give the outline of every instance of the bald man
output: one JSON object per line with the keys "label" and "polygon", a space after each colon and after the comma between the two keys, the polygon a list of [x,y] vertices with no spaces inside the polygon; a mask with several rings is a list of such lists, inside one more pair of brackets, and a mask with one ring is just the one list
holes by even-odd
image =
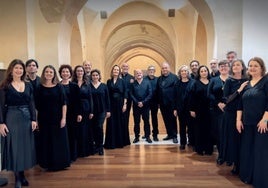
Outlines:
{"label": "bald man", "polygon": [[84,67],[87,80],[90,81],[90,77],[92,66],[91,62],[87,60],[86,59],[83,63],[83,67]]}
{"label": "bald man", "polygon": [[158,98],[160,106],[160,110],[163,118],[167,133],[167,136],[162,140],[166,140],[173,139],[173,143],[178,143],[177,136],[177,122],[176,118],[173,114],[172,106],[175,104],[175,85],[178,81],[178,77],[174,74],[170,72],[170,65],[166,62],[164,62],[161,67],[161,75],[158,79],[157,84],[157,88]]}
{"label": "bald man", "polygon": [[140,132],[140,120],[142,116],[142,118],[144,122],[144,126],[145,138],[148,143],[152,143],[152,141],[150,138],[150,127],[149,118],[150,102],[152,95],[152,90],[151,85],[149,81],[145,79],[143,79],[143,74],[142,70],[136,68],[135,73],[135,80],[133,84],[131,85],[130,90],[130,95],[133,102],[133,107],[134,127],[135,138],[133,142],[134,143],[135,143],[139,142]]}

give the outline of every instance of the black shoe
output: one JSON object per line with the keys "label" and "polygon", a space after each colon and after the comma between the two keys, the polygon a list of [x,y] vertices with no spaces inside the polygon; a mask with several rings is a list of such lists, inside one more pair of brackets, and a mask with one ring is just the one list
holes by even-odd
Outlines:
{"label": "black shoe", "polygon": [[173,143],[178,143],[178,142],[177,138],[173,138]]}
{"label": "black shoe", "polygon": [[203,156],[204,155],[203,152],[197,152],[198,155]]}
{"label": "black shoe", "polygon": [[142,135],[142,139],[146,139],[146,138],[145,134],[143,137]]}
{"label": "black shoe", "polygon": [[154,136],[153,139],[153,141],[159,141],[158,137],[156,136]]}
{"label": "black shoe", "polygon": [[233,163],[231,162],[226,162],[226,166],[232,166]]}
{"label": "black shoe", "polygon": [[222,165],[224,163],[223,159],[219,158],[218,157],[217,161],[216,161],[218,165]]}
{"label": "black shoe", "polygon": [[163,140],[168,140],[173,139],[169,136],[165,136],[167,137],[163,138]]}
{"label": "black shoe", "polygon": [[239,171],[236,165],[234,165],[232,170],[231,171],[232,174],[234,175],[238,175],[239,173]]}
{"label": "black shoe", "polygon": [[98,152],[98,154],[102,156],[103,154],[104,156],[104,152],[103,148],[100,148]]}
{"label": "black shoe", "polygon": [[139,138],[135,138],[133,142],[134,143],[135,143],[139,142]]}
{"label": "black shoe", "polygon": [[180,147],[180,150],[185,150],[185,145],[180,145],[179,149]]}
{"label": "black shoe", "polygon": [[147,139],[146,137],[146,141],[149,143],[152,143],[152,141],[149,137]]}
{"label": "black shoe", "polygon": [[0,187],[3,186],[7,185],[8,181],[6,178],[0,178]]}
{"label": "black shoe", "polygon": [[25,177],[24,172],[19,172],[20,176],[20,181],[22,186],[29,186],[29,183]]}

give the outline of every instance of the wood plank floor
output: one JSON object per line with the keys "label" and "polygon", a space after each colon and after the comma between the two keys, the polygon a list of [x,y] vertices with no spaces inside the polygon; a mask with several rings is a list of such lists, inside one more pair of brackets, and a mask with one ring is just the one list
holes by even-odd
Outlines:
{"label": "wood plank floor", "polygon": [[[29,188],[120,188],[193,188],[233,188],[240,187],[247,188],[251,187],[241,182],[237,176],[233,176],[230,172],[231,168],[225,165],[217,166],[215,162],[217,155],[215,152],[212,156],[199,156],[194,153],[191,148],[186,147],[186,151],[179,151],[178,144],[174,144],[170,141],[162,141],[158,144],[147,144],[143,140],[140,143],[131,145],[121,149],[109,150],[105,150],[104,156],[90,156],[86,158],[81,158],[74,162],[67,170],[56,172],[45,172],[37,166],[34,168],[25,172],[30,184]],[[9,181],[7,188],[14,187],[14,178],[12,172],[2,171],[0,177],[7,177]],[[161,114],[159,114],[160,139],[166,136]],[[131,116],[130,121],[130,125],[131,143],[133,140],[133,120]],[[141,127],[141,135],[143,135],[143,130]]]}
{"label": "wood plank floor", "polygon": [[[237,176],[231,175],[230,168],[224,165],[218,166],[215,164],[216,154],[209,156],[199,156],[192,152],[191,148],[186,148],[186,151],[180,151],[177,144],[161,145],[143,145],[141,144],[128,146],[122,149],[109,150],[105,150],[105,156],[99,156],[97,155],[79,159],[75,162],[66,170],[55,172],[45,172],[37,166],[25,173],[30,183],[30,187],[35,188],[39,187],[56,188],[109,188],[113,187],[122,188],[143,188],[150,187],[154,188],[163,187],[175,188],[182,187],[190,188],[195,187],[213,188],[217,187],[221,188],[252,187],[242,183]],[[2,171],[0,177],[7,177],[10,183],[5,187],[14,187],[14,180],[12,172]]]}

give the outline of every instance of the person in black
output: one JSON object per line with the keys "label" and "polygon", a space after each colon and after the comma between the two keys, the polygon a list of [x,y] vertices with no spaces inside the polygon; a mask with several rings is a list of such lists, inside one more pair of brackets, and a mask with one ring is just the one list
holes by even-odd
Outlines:
{"label": "person in black", "polygon": [[178,81],[178,77],[174,74],[170,72],[170,68],[169,63],[165,62],[162,64],[161,71],[161,76],[158,78],[157,85],[158,100],[160,105],[160,110],[163,118],[167,133],[167,136],[162,140],[166,140],[173,139],[173,143],[178,143],[177,136],[177,122],[176,118],[173,114],[173,109],[172,107],[175,102],[175,95],[174,97],[175,91],[175,85]]}
{"label": "person in black", "polygon": [[34,92],[40,83],[40,78],[37,74],[37,71],[39,66],[37,61],[33,59],[28,59],[30,60],[27,60],[25,64],[26,68],[26,80],[30,82],[32,85],[34,90]]}
{"label": "person in black", "polygon": [[180,144],[180,150],[185,150],[185,146],[187,143],[186,129],[187,127],[188,137],[189,143],[193,143],[193,128],[190,119],[189,103],[191,90],[194,80],[190,78],[190,75],[188,66],[184,65],[183,65],[179,68],[178,75],[179,79],[176,84],[175,87],[175,97],[174,112],[174,116],[178,117],[179,121]]}
{"label": "person in black", "polygon": [[133,142],[134,143],[135,143],[139,142],[140,130],[140,119],[141,115],[144,122],[144,126],[145,138],[148,143],[152,143],[152,141],[150,138],[150,133],[149,112],[149,103],[152,96],[152,91],[150,82],[147,80],[143,79],[143,74],[141,70],[136,68],[135,73],[135,80],[130,89],[130,95],[132,99],[133,103],[133,107],[134,127],[135,138]]}
{"label": "person in black", "polygon": [[84,68],[87,81],[90,82],[90,77],[92,76],[90,76],[92,68],[92,64],[89,60],[85,60],[84,62],[83,60],[83,68]]}
{"label": "person in black", "polygon": [[104,140],[103,126],[105,118],[109,118],[111,114],[110,111],[110,99],[108,89],[106,84],[102,83],[101,82],[101,74],[99,70],[95,69],[93,70],[92,70],[90,75],[92,96],[94,108],[93,113],[94,115],[91,121],[93,122],[91,122],[93,129],[93,136],[96,148],[96,153],[97,151],[99,155],[103,155],[104,154],[103,147],[103,138]]}
{"label": "person in black", "polygon": [[208,67],[204,65],[201,65],[198,70],[196,80],[193,85],[193,87],[191,91],[190,106],[190,113],[192,117],[196,118],[196,125],[194,129],[195,133],[195,151],[200,155],[211,155],[213,151],[213,145],[211,135],[210,114],[209,116],[210,108],[210,102],[209,98],[207,94],[210,76]]}
{"label": "person in black", "polygon": [[64,89],[66,96],[67,105],[66,124],[68,132],[69,145],[70,149],[70,158],[72,162],[76,160],[77,158],[77,120],[81,121],[82,118],[79,103],[80,105],[80,91],[78,85],[75,83],[70,81],[70,77],[71,78],[73,73],[72,68],[70,65],[64,64],[60,66],[59,70],[59,74],[62,79],[60,83],[61,83]]}
{"label": "person in black", "polygon": [[129,136],[128,129],[124,116],[125,111],[126,113],[127,105],[127,94],[126,83],[120,78],[121,70],[120,72],[120,68],[117,64],[112,67],[111,73],[111,77],[107,82],[107,86],[108,88],[111,105],[111,117],[107,119],[106,131],[105,138],[104,148],[109,149],[122,148],[127,145],[130,145],[130,141]]}
{"label": "person in black", "polygon": [[190,63],[190,67],[191,71],[190,76],[192,79],[195,79],[197,75],[198,67],[199,69],[200,64],[198,60],[192,60]]}
{"label": "person in black", "polygon": [[248,83],[246,73],[246,67],[243,61],[238,59],[233,62],[231,68],[229,77],[226,81],[224,87],[223,94],[225,101],[226,106],[224,108],[223,120],[222,124],[223,130],[223,161],[228,161],[233,164],[232,174],[238,174],[239,166],[240,135],[236,129],[236,113],[238,102],[239,102],[240,94]]}
{"label": "person in black", "polygon": [[122,63],[121,68],[121,78],[125,81],[126,85],[127,93],[127,108],[125,113],[124,114],[125,121],[128,128],[127,130],[129,133],[129,118],[130,112],[132,105],[132,101],[129,93],[130,91],[131,84],[134,82],[134,78],[133,75],[129,74],[129,65],[126,63]]}
{"label": "person in black", "polygon": [[210,62],[210,66],[211,72],[210,74],[211,78],[216,77],[220,75],[220,73],[218,69],[218,59],[213,58]]}
{"label": "person in black", "polygon": [[28,186],[29,184],[24,175],[24,170],[31,168],[36,164],[35,148],[33,131],[37,128],[35,106],[34,104],[33,89],[30,83],[24,81],[26,73],[24,63],[18,59],[14,59],[9,65],[4,79],[0,86],[0,124],[1,144],[1,155],[2,169],[5,169],[9,171],[13,171],[15,176],[15,188],[21,188],[21,186]]}
{"label": "person in black", "polygon": [[255,57],[250,59],[248,65],[248,74],[250,78],[248,85],[245,88],[238,106],[236,126],[238,131],[241,135],[240,163],[239,174],[241,180],[245,183],[250,184],[252,183],[254,187],[261,188],[268,187],[268,181],[267,177],[268,167],[268,162],[267,158],[268,154],[268,149],[267,145],[268,141],[268,129],[267,125],[268,119],[268,78],[266,74],[265,76],[266,69],[264,61],[260,57]]}
{"label": "person in black", "polygon": [[[218,64],[220,75],[211,79],[209,84],[208,87],[208,93],[210,108],[210,114],[211,128],[210,132],[213,140],[212,139],[213,144],[216,144],[218,152],[218,155],[217,164],[221,165],[224,161],[223,160],[223,148],[224,140],[223,133],[224,135],[222,124],[223,115],[224,113],[225,101],[223,97],[223,90],[226,79],[228,78],[230,69],[229,64],[226,60],[221,60]],[[228,161],[227,161],[226,165],[230,166],[232,164]]]}
{"label": "person in black", "polygon": [[83,67],[84,66],[78,65],[74,68],[74,72],[72,81],[78,84],[78,85],[80,89],[80,109],[82,117],[82,118],[78,120],[79,122],[77,126],[78,136],[78,147],[77,149],[78,157],[86,157],[90,155],[93,155],[95,151],[94,146],[93,135],[93,131],[90,120],[94,117],[93,110],[93,104],[92,93],[90,85],[86,77],[85,71]]}
{"label": "person in black", "polygon": [[146,79],[151,83],[152,93],[152,97],[149,103],[150,112],[151,116],[152,130],[153,141],[159,141],[158,136],[159,132],[158,127],[158,117],[157,117],[159,105],[158,103],[157,92],[156,93],[157,83],[158,77],[155,76],[155,67],[151,65],[151,66],[148,67],[147,72],[147,76],[144,78]]}
{"label": "person in black", "polygon": [[70,166],[70,155],[68,138],[68,134],[66,124],[66,115],[67,109],[65,92],[63,86],[59,82],[55,68],[51,65],[47,65],[43,69],[41,77],[41,83],[36,91],[36,108],[38,112],[38,116],[39,136],[40,141],[38,151],[38,164],[43,168],[47,170],[52,171],[62,170]]}

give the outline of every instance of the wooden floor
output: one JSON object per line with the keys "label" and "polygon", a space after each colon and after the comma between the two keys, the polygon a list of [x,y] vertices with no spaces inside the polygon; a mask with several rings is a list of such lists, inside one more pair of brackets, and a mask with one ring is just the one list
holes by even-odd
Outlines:
{"label": "wooden floor", "polygon": [[[215,162],[217,155],[216,153],[211,156],[199,156],[194,153],[191,148],[186,147],[186,151],[180,151],[177,144],[173,144],[167,141],[160,144],[153,144],[149,145],[142,142],[136,145],[133,144],[122,149],[106,150],[104,156],[97,155],[79,159],[72,164],[67,170],[56,172],[45,172],[37,166],[34,168],[25,172],[30,184],[29,188],[148,188],[146,187],[157,188],[161,187],[170,188],[218,188],[231,188],[240,187],[247,188],[252,187],[242,183],[237,176],[233,176],[230,172],[231,168],[225,165],[217,166]],[[0,177],[7,177],[10,183],[5,187],[14,187],[14,178],[12,172],[2,171]],[[160,118],[160,133],[165,132]],[[130,126],[130,133],[132,134],[133,127]],[[131,120],[129,125],[133,125]],[[160,135],[163,138],[165,134]]]}

